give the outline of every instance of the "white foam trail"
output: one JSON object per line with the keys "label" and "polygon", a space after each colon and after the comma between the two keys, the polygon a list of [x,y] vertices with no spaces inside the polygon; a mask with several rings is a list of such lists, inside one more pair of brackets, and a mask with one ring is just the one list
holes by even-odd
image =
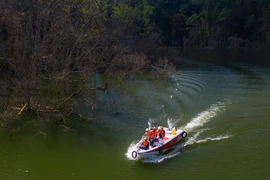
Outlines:
{"label": "white foam trail", "polygon": [[173,152],[169,153],[171,154],[162,155],[154,157],[153,157],[149,159],[142,160],[143,163],[160,163],[167,159],[169,159],[176,156],[180,154],[180,152],[176,152],[177,151]]}
{"label": "white foam trail", "polygon": [[230,135],[223,135],[225,136],[211,137],[200,140],[197,140],[196,143],[203,143],[209,141],[216,141],[229,138],[230,137],[232,136]]}
{"label": "white foam trail", "polygon": [[200,113],[194,118],[185,126],[180,128],[180,129],[184,129],[186,131],[190,131],[194,130],[194,129],[202,126],[206,123],[208,122],[214,117],[218,115],[218,113],[220,113],[224,111],[226,106],[226,103],[220,103],[212,104],[210,108]]}
{"label": "white foam trail", "polygon": [[200,131],[193,135],[195,136],[189,138],[187,142],[182,143],[173,147],[173,150],[169,153],[165,155],[154,156],[149,159],[143,160],[142,161],[142,162],[147,163],[160,163],[167,159],[174,157],[181,154],[181,149],[182,149],[187,146],[190,145],[198,143],[204,143],[208,141],[217,141],[231,137],[231,135],[223,135],[215,137],[211,137],[200,140],[196,140],[197,138],[204,130]]}
{"label": "white foam trail", "polygon": [[207,130],[210,130],[208,129],[203,129],[197,132],[192,136],[188,138],[188,140],[185,144],[185,146],[188,145],[194,144],[195,143],[197,138],[198,138],[201,133]]}
{"label": "white foam trail", "polygon": [[233,136],[228,134],[215,137],[210,137],[203,139],[197,140],[198,137],[200,133],[197,134],[197,132],[192,138],[191,136],[185,144],[185,146],[196,144],[203,143],[210,141],[218,141],[224,139],[231,138],[229,137]]}

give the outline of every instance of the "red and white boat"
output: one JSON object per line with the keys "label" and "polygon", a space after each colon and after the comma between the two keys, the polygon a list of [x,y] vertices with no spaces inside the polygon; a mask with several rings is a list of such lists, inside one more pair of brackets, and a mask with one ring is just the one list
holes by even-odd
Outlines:
{"label": "red and white boat", "polygon": [[138,142],[135,147],[136,150],[132,151],[132,158],[136,159],[138,155],[140,157],[142,158],[146,158],[152,155],[156,155],[161,154],[168,150],[172,147],[183,138],[187,137],[187,133],[185,131],[181,130],[176,130],[176,132],[174,133],[172,133],[172,129],[170,128],[164,128],[165,132],[165,136],[162,138],[158,138],[158,140],[154,142],[153,146],[149,146],[149,149],[145,150],[144,149],[140,149],[141,144],[142,146],[143,139]]}

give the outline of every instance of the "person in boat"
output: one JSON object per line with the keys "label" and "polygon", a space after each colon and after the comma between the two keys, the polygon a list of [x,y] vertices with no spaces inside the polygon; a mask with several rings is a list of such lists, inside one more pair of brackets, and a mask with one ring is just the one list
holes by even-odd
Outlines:
{"label": "person in boat", "polygon": [[162,138],[162,140],[165,136],[165,131],[163,127],[161,125],[158,129],[157,133],[157,137],[160,138]]}
{"label": "person in boat", "polygon": [[150,134],[150,130],[147,128],[146,128],[144,136],[147,138],[149,138]]}
{"label": "person in boat", "polygon": [[159,125],[157,132],[157,138],[160,138],[161,132],[161,127]]}
{"label": "person in boat", "polygon": [[172,131],[171,131],[173,135],[175,135],[177,130],[176,127],[173,127]]}
{"label": "person in boat", "polygon": [[150,145],[153,146],[154,146],[154,142],[157,140],[156,136],[157,138],[157,132],[155,127],[154,127],[152,128],[151,128],[149,137],[150,141]]}
{"label": "person in boat", "polygon": [[153,127],[153,136],[155,139],[157,135],[157,131],[156,127]]}
{"label": "person in boat", "polygon": [[140,149],[148,150],[149,148],[149,142],[148,138],[144,138],[144,139],[140,147]]}

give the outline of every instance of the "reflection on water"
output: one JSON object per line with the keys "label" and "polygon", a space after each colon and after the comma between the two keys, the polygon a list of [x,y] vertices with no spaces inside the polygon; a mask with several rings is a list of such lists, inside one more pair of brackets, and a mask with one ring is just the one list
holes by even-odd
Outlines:
{"label": "reflection on water", "polygon": [[270,52],[266,50],[256,51],[258,50],[240,50],[242,49],[236,50],[223,49],[215,50],[211,50],[191,49],[183,49],[185,50],[181,50],[183,54],[182,55],[183,57],[203,61],[214,63],[218,62],[218,63],[222,64],[223,63],[227,63],[232,64],[236,62],[239,63],[246,63],[257,66],[258,65],[264,66],[268,66],[269,68],[270,64],[269,58],[270,56]]}

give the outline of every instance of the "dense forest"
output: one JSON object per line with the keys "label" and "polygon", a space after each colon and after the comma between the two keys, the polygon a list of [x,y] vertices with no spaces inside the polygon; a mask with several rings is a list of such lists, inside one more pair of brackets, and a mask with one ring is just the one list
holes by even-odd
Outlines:
{"label": "dense forest", "polygon": [[170,45],[174,45],[186,47],[207,48],[245,48],[249,47],[254,48],[265,48],[269,47],[270,39],[270,0],[172,0],[168,1],[158,0],[144,0],[137,2],[136,6],[140,6],[143,13],[144,28],[150,31],[154,29],[159,32],[163,40],[163,43]]}
{"label": "dense forest", "polygon": [[[120,86],[122,82],[136,72],[152,71],[162,78],[166,71],[174,71],[174,66],[165,58],[168,46],[217,49],[215,48],[249,48],[264,49],[270,47],[270,0],[264,0],[159,0],[1,0],[0,5],[0,126],[11,134],[18,129],[14,128],[16,124],[21,123],[17,114],[26,111],[34,113],[39,121],[56,128],[60,125],[68,130],[67,119],[71,114],[76,114],[82,119],[86,121],[104,117],[118,111],[113,104],[97,106],[95,92],[100,91],[106,93],[111,86]],[[84,118],[75,107],[79,103],[88,104],[89,109],[92,113],[91,117]],[[95,82],[95,76],[97,72],[109,77],[106,83],[99,87]],[[97,109],[107,107],[103,114],[96,114]],[[155,63],[160,67],[158,71],[152,68]]]}

